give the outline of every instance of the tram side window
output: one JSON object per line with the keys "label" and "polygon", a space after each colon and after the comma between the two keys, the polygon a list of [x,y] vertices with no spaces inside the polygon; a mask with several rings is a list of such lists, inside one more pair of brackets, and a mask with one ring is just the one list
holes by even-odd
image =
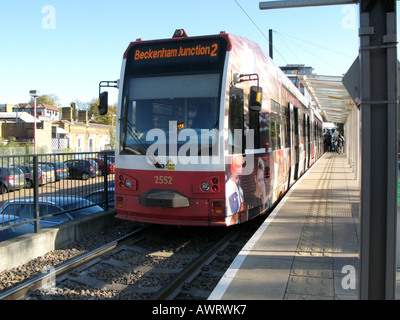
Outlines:
{"label": "tram side window", "polygon": [[275,114],[271,114],[270,118],[271,138],[271,151],[277,150],[281,148],[281,129],[280,116]]}
{"label": "tram side window", "polygon": [[285,148],[290,148],[290,110],[288,107],[284,107],[284,119],[283,117],[284,125],[285,144]]}
{"label": "tram side window", "polygon": [[229,139],[228,146],[230,154],[235,154],[244,153],[244,97],[243,90],[239,88],[235,87],[231,87],[230,90],[229,118]]}
{"label": "tram side window", "polygon": [[271,133],[271,141],[270,145],[271,151],[277,150],[276,149],[276,124],[274,120],[274,115],[271,115],[270,119],[271,119],[270,123]]}
{"label": "tram side window", "polygon": [[249,113],[249,129],[253,129],[254,139],[254,149],[259,149],[260,147],[260,120],[259,115],[261,114],[257,111],[250,110]]}
{"label": "tram side window", "polygon": [[270,126],[269,128],[270,123],[269,114],[264,112],[260,112],[260,147],[264,148],[268,151],[269,151],[270,144],[269,146],[270,141]]}
{"label": "tram side window", "polygon": [[316,122],[314,122],[314,142],[317,143],[319,137],[318,136],[318,123]]}
{"label": "tram side window", "polygon": [[281,137],[282,139],[281,134],[281,117],[279,116],[277,116],[276,119],[277,120],[276,123],[277,142],[276,147],[277,149],[281,149],[282,144],[281,143]]}
{"label": "tram side window", "polygon": [[298,119],[299,117],[299,135],[300,143],[301,145],[304,140],[304,125],[303,116],[302,118],[300,114],[299,113]]}
{"label": "tram side window", "polygon": [[286,140],[282,133],[285,134],[285,133],[281,131],[284,130],[285,122],[282,118],[282,113],[281,113],[285,108],[284,109],[283,107],[281,111],[281,105],[277,102],[273,100],[271,100],[271,114],[270,118],[271,138],[271,151],[281,149]]}

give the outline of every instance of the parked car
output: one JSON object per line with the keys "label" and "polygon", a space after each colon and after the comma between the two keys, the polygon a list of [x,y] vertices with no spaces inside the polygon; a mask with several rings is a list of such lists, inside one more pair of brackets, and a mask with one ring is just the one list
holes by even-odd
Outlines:
{"label": "parked car", "polygon": [[69,176],[69,169],[65,163],[56,161],[46,162],[42,162],[42,161],[38,163],[40,164],[49,166],[54,172],[55,176],[55,180],[58,181],[63,179],[67,179]]}
{"label": "parked car", "polygon": [[46,165],[39,165],[39,167],[42,172],[44,176],[44,178],[47,184],[48,183],[55,182],[55,174],[54,170],[50,167]]}
{"label": "parked car", "polygon": [[105,168],[104,159],[105,158],[87,158],[89,159],[97,162],[97,163],[99,167],[99,175],[103,175],[106,174],[106,175],[110,174],[115,173],[115,163],[110,161],[109,160],[107,157],[107,168]]}
{"label": "parked car", "polygon": [[0,193],[10,192],[8,191],[23,189],[25,186],[25,178],[24,174],[21,169],[15,166],[2,166],[4,167],[0,167]]}
{"label": "parked car", "polygon": [[90,162],[92,165],[96,173],[96,175],[101,175],[99,167],[99,164],[94,160],[90,158],[86,158],[85,160]]}
{"label": "parked car", "polygon": [[[100,203],[104,201],[103,198],[104,193],[105,195],[104,189],[102,189],[89,194],[90,195],[85,196],[85,198],[95,204],[97,204],[104,209],[105,205],[105,204]],[[114,203],[115,189],[114,187],[110,187],[107,189],[108,193],[108,206],[110,207],[114,207]]]}
{"label": "parked car", "polygon": [[[44,218],[40,220],[40,228],[52,227],[67,221],[71,221],[78,218],[103,211],[101,207],[92,203],[88,200],[81,197],[69,196],[45,196],[39,198],[39,216]],[[5,201],[3,205],[0,209],[0,227],[23,222],[34,218],[34,198],[22,198],[13,200]],[[25,224],[0,231],[0,242],[23,234],[34,232],[34,228],[33,221]]]}
{"label": "parked car", "polygon": [[[18,168],[21,169],[24,174],[25,178],[25,187],[28,188],[32,188],[34,185],[34,168],[33,164],[27,164],[23,165],[18,165]],[[39,186],[45,184],[47,180],[45,174],[40,167],[39,169],[38,167],[37,177]]]}
{"label": "parked car", "polygon": [[77,159],[73,160],[68,160],[64,162],[67,167],[69,168],[69,172],[70,178],[80,178],[84,180],[90,179],[88,178],[90,177],[95,177],[98,173],[98,167],[97,162],[95,166],[91,161],[87,160],[80,159]]}
{"label": "parked car", "polygon": [[18,216],[10,215],[0,215],[0,227],[15,225],[6,229],[2,230],[0,230],[0,242],[3,241],[22,235],[34,232],[34,226],[32,223],[28,223],[20,225],[16,224],[23,222]]}
{"label": "parked car", "polygon": [[70,216],[74,219],[84,216],[103,211],[103,209],[97,205],[95,205],[90,201],[84,198],[77,196],[54,196],[51,195],[47,196],[43,196],[39,198],[41,203],[45,203],[49,207],[46,209],[48,213],[50,206],[54,208],[56,207],[63,209],[56,212],[63,211],[68,211]]}

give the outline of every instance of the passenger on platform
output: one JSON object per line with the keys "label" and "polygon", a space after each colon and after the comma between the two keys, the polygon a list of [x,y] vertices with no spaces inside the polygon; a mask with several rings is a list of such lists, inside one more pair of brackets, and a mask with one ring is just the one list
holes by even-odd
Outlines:
{"label": "passenger on platform", "polygon": [[343,152],[344,141],[345,141],[343,136],[340,132],[339,135],[337,139],[337,150],[338,154],[344,153]]}
{"label": "passenger on platform", "polygon": [[325,132],[324,135],[324,141],[323,139],[324,143],[324,152],[326,152],[328,147],[327,146],[327,132]]}
{"label": "passenger on platform", "polygon": [[325,140],[326,142],[326,151],[331,152],[332,148],[332,136],[329,130],[328,129]]}

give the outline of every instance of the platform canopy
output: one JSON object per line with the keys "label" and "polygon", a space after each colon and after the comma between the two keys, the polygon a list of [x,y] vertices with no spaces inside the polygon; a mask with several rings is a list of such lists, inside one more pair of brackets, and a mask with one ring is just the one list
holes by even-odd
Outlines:
{"label": "platform canopy", "polygon": [[317,107],[322,110],[324,121],[329,122],[342,123],[346,122],[350,111],[355,105],[351,97],[345,88],[342,82],[343,77],[339,76],[326,76],[313,74],[311,75],[304,75],[299,78],[312,97]]}

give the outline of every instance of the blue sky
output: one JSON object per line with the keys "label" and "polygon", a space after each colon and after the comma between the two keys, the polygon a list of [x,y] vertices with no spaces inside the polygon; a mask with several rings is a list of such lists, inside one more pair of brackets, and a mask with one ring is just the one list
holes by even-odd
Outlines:
{"label": "blue sky", "polygon": [[[249,38],[257,42],[268,52],[268,29],[274,29],[274,59],[278,65],[295,64],[303,64],[314,67],[314,72],[323,75],[340,75],[346,72],[358,54],[358,7],[354,5],[339,5],[323,7],[268,10],[259,10],[259,1],[249,0],[155,0],[151,1],[135,0],[86,0],[82,1],[72,0],[19,0],[9,1],[1,0],[0,8],[0,104],[29,102],[29,90],[34,89],[39,90],[41,94],[53,94],[59,97],[60,106],[67,106],[72,101],[77,99],[83,102],[88,102],[98,96],[98,83],[103,80],[115,80],[119,78],[123,53],[130,42],[140,38],[144,40],[170,38],[176,28],[184,28],[189,36],[215,34],[224,31]],[[115,100],[116,94],[111,94],[111,103]]]}

